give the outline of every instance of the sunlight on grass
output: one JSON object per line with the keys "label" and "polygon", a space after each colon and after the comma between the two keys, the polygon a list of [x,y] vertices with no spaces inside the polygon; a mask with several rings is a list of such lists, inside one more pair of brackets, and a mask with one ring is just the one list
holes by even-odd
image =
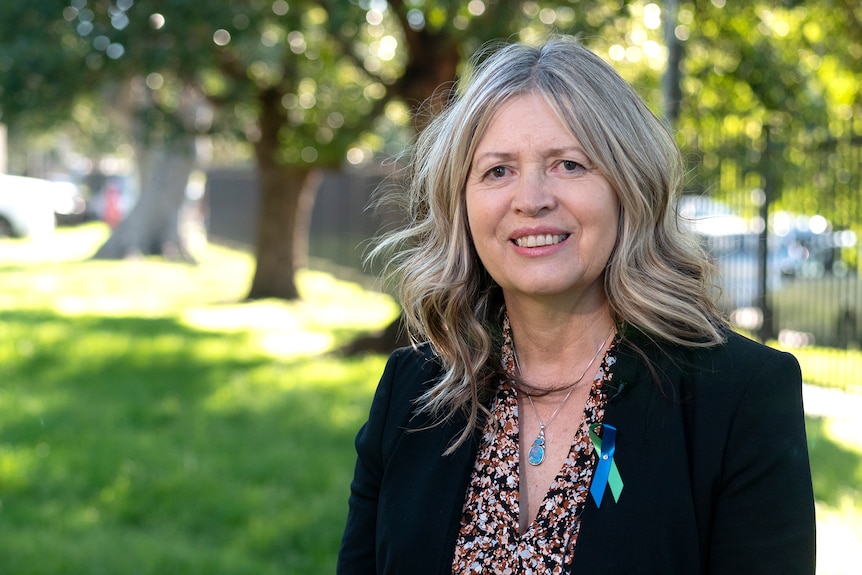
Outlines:
{"label": "sunlight on grass", "polygon": [[[247,290],[253,270],[253,259],[247,254],[212,246],[202,255],[200,265],[174,263],[152,258],[117,261],[86,260],[105,238],[103,226],[92,224],[79,229],[58,231],[52,244],[38,245],[39,250],[19,250],[20,246],[14,243],[11,250],[4,243],[0,243],[0,269],[3,273],[4,289],[0,295],[0,308],[49,308],[68,315],[158,316],[175,313],[191,305],[210,304],[228,301],[239,301]],[[31,262],[21,256],[36,251]],[[63,261],[62,255],[75,255]]]}
{"label": "sunlight on grass", "polygon": [[[289,303],[270,300],[240,304],[190,308],[182,314],[183,322],[191,327],[228,332],[246,331],[254,334],[261,348],[271,355],[284,357],[317,354],[330,350],[337,344],[337,331],[363,329],[370,325],[384,325],[396,317],[397,307],[392,299],[384,295],[362,291],[356,284],[337,283],[321,274],[304,270],[298,276],[302,286],[303,300]],[[312,286],[319,286],[326,283],[326,290],[315,290]]]}
{"label": "sunlight on grass", "polygon": [[[829,419],[826,428],[827,433],[844,445],[857,451],[862,457],[862,417],[862,413],[856,413],[857,417],[853,419],[835,418]],[[862,491],[862,477],[859,478],[860,491]]]}
{"label": "sunlight on grass", "polygon": [[0,244],[0,266],[4,266],[21,264],[30,266],[53,262],[77,261],[91,257],[102,243],[108,238],[110,231],[107,225],[100,223],[92,223],[72,228],[60,228],[52,235],[35,239],[22,239],[4,238]]}
{"label": "sunlight on grass", "polygon": [[[817,504],[817,525],[818,575],[848,575],[857,572],[862,558],[862,422],[852,407],[845,410],[843,405],[834,407],[832,416],[807,416],[806,421],[814,487]],[[845,396],[845,403],[860,402],[859,396]],[[841,394],[835,390],[824,390],[834,397]]]}
{"label": "sunlight on grass", "polygon": [[817,525],[818,529],[817,540],[817,575],[857,575],[862,564],[862,512],[857,507],[859,503],[848,496],[843,498],[839,508],[834,508],[823,505],[817,505]]}
{"label": "sunlight on grass", "polygon": [[862,350],[849,350],[813,347],[793,348],[782,347],[778,342],[768,342],[772,346],[791,353],[798,359],[803,374],[803,378],[806,382],[826,387],[833,387],[853,393],[862,393]]}
{"label": "sunlight on grass", "polygon": [[355,283],[336,281],[330,275],[308,270],[299,270],[297,280],[302,299],[296,303],[275,300],[241,303],[254,271],[254,260],[247,254],[211,244],[201,255],[199,265],[173,263],[154,258],[119,261],[98,261],[86,260],[107,237],[107,228],[101,223],[60,230],[46,242],[4,241],[0,258],[5,288],[0,295],[0,309],[51,309],[68,316],[157,317],[177,315],[190,327],[215,331],[252,333],[262,350],[273,356],[321,354],[339,343],[339,333],[367,329],[371,326],[383,326],[397,315],[397,307],[390,297],[363,289]]}

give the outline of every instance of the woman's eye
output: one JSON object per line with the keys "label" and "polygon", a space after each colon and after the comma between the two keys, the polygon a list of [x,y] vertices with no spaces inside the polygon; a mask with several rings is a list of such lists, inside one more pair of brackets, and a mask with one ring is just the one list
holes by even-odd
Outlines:
{"label": "woman's eye", "polygon": [[560,164],[566,171],[570,172],[574,172],[581,171],[585,169],[583,165],[575,161],[571,160],[563,160]]}
{"label": "woman's eye", "polygon": [[507,172],[506,168],[501,166],[497,166],[492,168],[487,172],[486,176],[493,178],[502,178],[506,176]]}

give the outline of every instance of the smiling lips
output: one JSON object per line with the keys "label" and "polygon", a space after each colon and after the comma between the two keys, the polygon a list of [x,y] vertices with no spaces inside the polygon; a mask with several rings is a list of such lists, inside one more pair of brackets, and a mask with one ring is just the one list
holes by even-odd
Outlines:
{"label": "smiling lips", "polygon": [[541,235],[530,235],[516,238],[512,241],[519,247],[540,247],[557,244],[569,237],[569,234],[543,234]]}

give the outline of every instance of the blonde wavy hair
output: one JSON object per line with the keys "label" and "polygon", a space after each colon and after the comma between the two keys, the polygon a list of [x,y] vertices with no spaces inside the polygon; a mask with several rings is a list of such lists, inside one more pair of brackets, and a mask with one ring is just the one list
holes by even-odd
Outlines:
{"label": "blonde wavy hair", "polygon": [[465,186],[475,149],[500,106],[515,96],[533,92],[542,95],[576,137],[591,162],[599,168],[619,197],[620,213],[617,242],[606,268],[604,282],[612,315],[618,326],[631,326],[660,344],[701,347],[724,342],[727,326],[710,296],[710,266],[701,248],[679,224],[676,208],[684,177],[683,159],[671,133],[613,68],[571,37],[553,37],[540,45],[510,44],[485,57],[482,52],[471,61],[472,72],[454,87],[447,105],[417,138],[409,163],[397,180],[403,184],[394,190],[408,212],[408,225],[383,237],[371,253],[372,258],[389,256],[386,273],[403,308],[404,325],[413,342],[429,340],[443,365],[444,375],[418,399],[418,409],[443,420],[461,411],[469,423],[451,449],[463,442],[475,428],[485,400],[496,389],[501,375],[500,359],[502,294],[480,261],[473,246],[466,213]]}

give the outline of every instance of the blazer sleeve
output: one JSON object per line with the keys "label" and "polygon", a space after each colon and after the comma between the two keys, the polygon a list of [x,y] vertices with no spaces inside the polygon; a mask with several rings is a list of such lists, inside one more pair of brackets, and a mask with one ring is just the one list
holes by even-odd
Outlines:
{"label": "blazer sleeve", "polygon": [[710,574],[759,574],[772,573],[813,575],[815,571],[815,522],[813,493],[806,438],[799,365],[792,355],[772,352],[753,371],[731,417],[715,500],[708,561]]}
{"label": "blazer sleeve", "polygon": [[340,575],[360,575],[376,573],[375,550],[377,514],[379,493],[384,469],[382,449],[382,438],[391,398],[391,390],[397,367],[399,352],[395,352],[389,358],[373,399],[368,419],[358,432],[355,442],[357,457],[349,499],[349,508],[347,520],[339,552],[336,573]]}
{"label": "blazer sleeve", "polygon": [[[389,568],[380,564],[380,521],[391,521],[391,517],[381,516],[379,511],[399,496],[391,487],[393,471],[390,467],[395,453],[411,425],[423,425],[414,421],[415,401],[424,388],[440,376],[440,367],[429,344],[422,344],[416,348],[407,347],[396,350],[390,356],[374,396],[367,421],[358,433],[355,442],[357,456],[349,500],[348,515],[337,562],[337,573],[355,575],[375,574]],[[386,485],[390,485],[387,497]]]}

